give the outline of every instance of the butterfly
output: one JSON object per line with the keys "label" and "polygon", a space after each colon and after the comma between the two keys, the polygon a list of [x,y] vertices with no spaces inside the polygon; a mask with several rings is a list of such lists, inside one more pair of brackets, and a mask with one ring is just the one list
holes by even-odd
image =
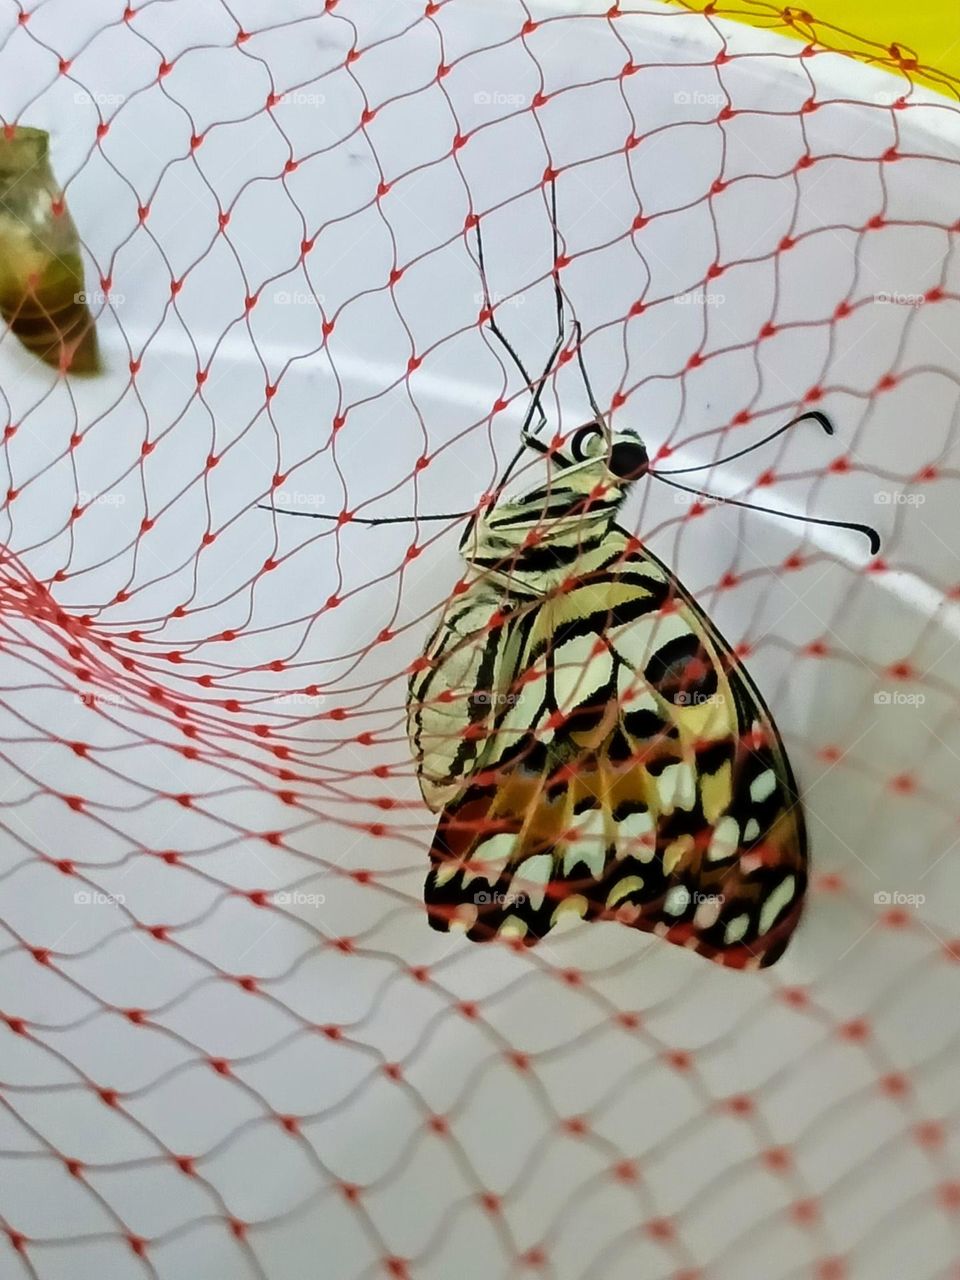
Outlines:
{"label": "butterfly", "polygon": [[[422,795],[439,815],[424,892],[429,922],[437,930],[461,929],[474,942],[503,938],[533,946],[563,921],[615,921],[660,937],[733,969],[770,966],[782,955],[801,916],[808,876],[808,842],[797,784],[773,716],[733,648],[668,566],[616,522],[631,486],[652,471],[644,443],[634,430],[615,429],[596,405],[583,362],[578,323],[572,335],[594,416],[577,430],[545,444],[542,389],[564,346],[563,301],[554,271],[560,331],[542,376],[532,383],[490,308],[478,225],[478,259],[487,301],[483,318],[519,367],[532,393],[519,453],[485,507],[473,516],[460,543],[467,570],[408,681],[407,728]],[[547,456],[547,474],[512,494],[506,483],[519,460],[531,453]],[[806,414],[828,431],[833,427],[822,414]],[[860,530],[877,539],[868,527],[825,520]]]}
{"label": "butterfly", "polygon": [[[440,931],[462,930],[471,941],[507,940],[532,947],[559,925],[582,920],[620,922],[735,969],[766,967],[781,957],[801,916],[808,876],[808,843],[798,787],[774,718],[734,649],[669,567],[616,520],[633,485],[647,476],[699,496],[710,496],[671,477],[700,467],[652,468],[644,442],[633,429],[616,429],[597,404],[585,366],[579,322],[566,334],[564,297],[560,285],[555,183],[550,181],[557,335],[542,372],[534,381],[496,320],[487,281],[479,219],[472,219],[484,302],[479,320],[509,354],[531,394],[518,450],[495,488],[472,512],[417,517],[448,521],[469,517],[459,546],[467,568],[408,679],[407,730],[420,788],[426,804],[439,815],[423,894],[430,925]],[[554,368],[576,355],[592,415],[573,432],[544,440],[543,391]],[[832,435],[830,419],[816,411],[803,413],[755,444],[711,463],[732,462],[809,419]],[[777,511],[785,519],[856,530],[879,550],[877,531],[863,524]],[[545,472],[532,481],[520,463],[545,461]],[[355,524],[398,523],[407,517],[351,518]],[[338,520],[330,513],[287,512],[317,519]],[[728,497],[729,504],[754,510],[752,504]]]}

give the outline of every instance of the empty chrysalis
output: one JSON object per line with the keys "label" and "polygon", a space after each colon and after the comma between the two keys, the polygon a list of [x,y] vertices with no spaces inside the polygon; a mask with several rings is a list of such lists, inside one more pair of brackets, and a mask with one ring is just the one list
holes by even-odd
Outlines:
{"label": "empty chrysalis", "polygon": [[77,231],[51,170],[48,153],[49,136],[45,131],[24,126],[0,130],[0,315],[23,346],[46,363],[66,372],[95,373],[101,369],[94,321],[86,302],[83,268]]}

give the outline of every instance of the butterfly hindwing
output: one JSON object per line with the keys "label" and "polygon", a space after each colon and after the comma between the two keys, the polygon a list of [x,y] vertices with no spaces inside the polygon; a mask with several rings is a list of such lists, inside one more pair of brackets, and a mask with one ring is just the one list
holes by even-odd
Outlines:
{"label": "butterfly hindwing", "polygon": [[[626,552],[627,537],[613,528],[606,564],[502,620],[497,636],[467,629],[441,640],[435,670],[449,687],[443,654],[452,643],[461,682],[480,670],[490,641],[496,641],[485,670],[494,682],[486,716],[472,721],[469,764],[448,780],[424,893],[434,928],[462,927],[474,941],[512,935],[534,944],[566,916],[620,921],[734,966],[771,964],[782,952],[798,918],[806,880],[805,833],[792,775],[776,729],[762,699],[726,642],[665,566],[644,550]],[[435,751],[433,769],[445,767]]]}

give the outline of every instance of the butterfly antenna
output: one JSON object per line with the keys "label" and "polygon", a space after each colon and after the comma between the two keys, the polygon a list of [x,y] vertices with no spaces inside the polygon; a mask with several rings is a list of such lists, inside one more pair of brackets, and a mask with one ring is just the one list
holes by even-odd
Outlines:
{"label": "butterfly antenna", "polygon": [[551,173],[550,182],[550,212],[552,232],[553,261],[552,272],[554,287],[557,318],[557,327],[558,339],[562,342],[564,330],[564,304],[563,293],[560,285],[558,264],[560,259],[560,252],[557,210],[556,179]]}
{"label": "butterfly antenna", "polygon": [[[552,272],[556,302],[558,330],[558,341],[562,342],[564,330],[564,300],[559,278],[560,246],[557,207],[556,180],[552,175],[550,181],[550,208],[553,237],[553,265]],[[599,422],[606,421],[598,405],[587,371],[582,348],[582,328],[578,320],[574,320],[572,325],[577,359],[590,405]]]}
{"label": "butterfly antenna", "polygon": [[808,411],[796,417],[789,422],[781,426],[759,441],[723,458],[716,459],[707,463],[678,468],[651,470],[649,474],[662,477],[667,476],[691,473],[727,463],[743,457],[769,443],[795,426],[806,421],[816,421],[827,435],[835,434],[833,425],[827,416],[817,411]]}
{"label": "butterfly antenna", "polygon": [[[487,278],[483,249],[481,222],[479,216],[475,226],[478,266],[484,298],[484,309],[487,315],[486,323],[517,366],[532,396],[521,427],[521,444],[501,475],[493,491],[493,500],[498,499],[528,446],[542,452],[548,452],[548,446],[538,441],[531,432],[531,424],[538,418],[535,430],[540,431],[547,422],[541,406],[541,400],[544,387],[557,358],[562,342],[562,335],[557,340],[538,379],[534,382],[517,352],[496,321]],[[468,514],[471,518],[464,532],[463,539],[468,539],[479,515],[479,509]]]}
{"label": "butterfly antenna", "polygon": [[[562,334],[558,338],[539,377],[534,381],[525,366],[515,348],[506,336],[496,320],[486,273],[480,220],[478,216],[475,228],[479,271],[484,299],[484,308],[487,314],[486,322],[490,329],[514,362],[533,396],[522,425],[521,434],[526,445],[534,442],[527,436],[534,418],[539,417],[536,430],[541,430],[547,421],[541,407],[542,392],[562,345]],[[554,276],[556,285],[556,269],[554,265]]]}
{"label": "butterfly antenna", "polygon": [[582,349],[582,331],[579,321],[575,321],[573,326],[576,345],[576,353],[583,381],[591,408],[597,419],[601,424],[607,422],[597,403],[588,375]]}
{"label": "butterfly antenna", "polygon": [[725,505],[733,505],[741,508],[798,522],[814,525],[840,528],[860,533],[869,539],[872,554],[876,555],[880,551],[881,540],[877,530],[865,524],[820,518],[768,508],[733,498],[723,498],[669,479],[659,472],[651,471],[648,474],[673,488]]}
{"label": "butterfly antenna", "polygon": [[478,216],[475,227],[475,232],[477,247],[478,266],[484,301],[484,309],[487,314],[486,322],[492,332],[515,363],[528,387],[533,391],[533,382],[519,355],[500,327],[496,319],[490,293],[486,272],[480,221]]}
{"label": "butterfly antenna", "polygon": [[[550,191],[550,216],[552,232],[552,248],[553,256],[551,270],[554,290],[557,319],[557,336],[543,371],[536,384],[527,424],[532,420],[534,412],[539,412],[541,420],[538,429],[545,425],[546,419],[541,406],[542,394],[548,378],[554,367],[564,343],[564,301],[559,279],[559,269],[558,264],[560,255],[555,176],[551,176],[549,181]],[[544,447],[543,452],[549,451]]]}

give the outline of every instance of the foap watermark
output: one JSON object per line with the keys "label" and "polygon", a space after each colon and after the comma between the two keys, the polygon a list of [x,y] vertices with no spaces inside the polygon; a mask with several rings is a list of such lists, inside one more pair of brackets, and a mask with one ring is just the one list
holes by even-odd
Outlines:
{"label": "foap watermark", "polygon": [[691,895],[690,902],[696,906],[715,906],[721,908],[725,901],[725,895],[721,894],[709,894],[698,891],[694,891]]}
{"label": "foap watermark", "polygon": [[288,508],[322,508],[326,503],[325,495],[314,492],[296,490],[282,489],[277,492],[276,497],[277,502]]}
{"label": "foap watermark", "polygon": [[126,102],[126,95],[119,93],[108,93],[100,91],[78,90],[73,94],[73,100],[76,105],[95,105],[99,107],[116,107]]}
{"label": "foap watermark", "polygon": [[125,905],[126,899],[124,894],[111,894],[96,890],[81,890],[74,893],[73,900],[76,905],[103,905],[116,907]]}
{"label": "foap watermark", "polygon": [[726,96],[720,92],[710,92],[681,90],[674,93],[673,100],[676,105],[698,105],[715,107],[724,105],[727,101]]}
{"label": "foap watermark", "polygon": [[711,705],[719,705],[724,702],[719,690],[709,694],[694,690],[680,690],[674,696],[673,700],[675,705],[689,707]]}
{"label": "foap watermark", "polygon": [[326,696],[319,693],[310,693],[306,691],[297,691],[278,695],[274,701],[279,705],[317,707],[326,702]]}
{"label": "foap watermark", "polygon": [[279,290],[274,293],[273,298],[274,303],[279,306],[324,306],[325,298],[323,294],[307,290]]}
{"label": "foap watermark", "polygon": [[525,904],[528,896],[520,892],[480,891],[474,895],[474,903],[478,906],[491,906],[504,907]]}
{"label": "foap watermark", "polygon": [[127,701],[121,694],[98,691],[83,691],[74,694],[73,697],[75,702],[88,708],[119,708],[127,705]]}
{"label": "foap watermark", "polygon": [[724,304],[726,300],[726,294],[700,290],[694,290],[684,293],[675,295],[672,300],[675,304],[684,305],[709,306],[719,306]]}
{"label": "foap watermark", "polygon": [[880,291],[873,295],[874,302],[881,305],[888,305],[907,306],[917,308],[921,307],[927,300],[925,293],[913,293],[894,291]]}
{"label": "foap watermark", "polygon": [[926,503],[926,495],[918,493],[906,493],[902,491],[882,490],[874,495],[874,503],[878,505],[909,506],[919,507]]}
{"label": "foap watermark", "polygon": [[[494,292],[489,295],[489,302],[494,308],[501,305],[524,306],[527,296],[522,292],[507,295],[499,292]],[[485,305],[488,297],[481,291],[474,293],[474,301],[479,306]]]}
{"label": "foap watermark", "polygon": [[300,106],[317,107],[325,105],[327,99],[325,93],[309,90],[291,90],[284,93],[281,97],[281,101],[285,104]]}
{"label": "foap watermark", "polygon": [[874,695],[874,704],[878,706],[901,706],[920,707],[924,705],[927,699],[925,694],[921,692],[907,692],[895,690],[879,690]]}
{"label": "foap watermark", "polygon": [[684,506],[694,506],[698,505],[703,507],[718,506],[725,504],[725,499],[720,496],[695,493],[684,490],[675,490],[671,500],[677,505]]}
{"label": "foap watermark", "polygon": [[312,907],[323,906],[326,902],[326,895],[317,893],[309,893],[297,890],[276,892],[272,896],[272,901],[276,906],[295,907],[305,906]]}
{"label": "foap watermark", "polygon": [[897,889],[892,891],[879,891],[874,894],[874,904],[878,906],[899,906],[918,907],[923,905],[926,901],[926,895],[918,893],[908,893]]}
{"label": "foap watermark", "polygon": [[81,290],[74,295],[74,303],[78,305],[86,305],[91,307],[120,306],[125,303],[126,297],[123,293],[99,290]]}
{"label": "foap watermark", "polygon": [[483,106],[496,106],[519,107],[525,106],[529,100],[527,95],[519,93],[509,93],[497,90],[490,91],[486,90],[481,90],[473,94],[473,100],[476,105]]}
{"label": "foap watermark", "polygon": [[510,692],[506,693],[494,691],[484,691],[480,690],[471,694],[469,700],[476,705],[489,706],[511,706],[523,702],[524,694],[517,692]]}
{"label": "foap watermark", "polygon": [[77,498],[78,507],[85,508],[92,506],[109,506],[118,507],[126,504],[126,496],[120,493],[109,492],[97,494],[93,494],[87,491],[78,491]]}

